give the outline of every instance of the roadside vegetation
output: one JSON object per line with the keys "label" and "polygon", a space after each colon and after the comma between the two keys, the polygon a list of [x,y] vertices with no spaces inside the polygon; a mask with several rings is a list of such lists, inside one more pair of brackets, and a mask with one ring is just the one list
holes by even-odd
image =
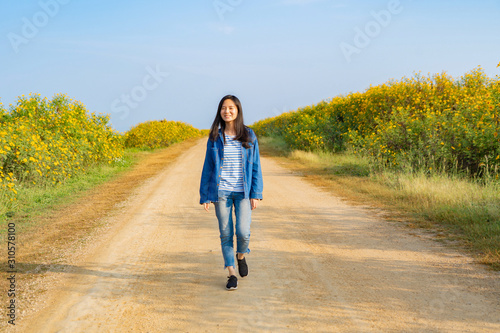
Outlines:
{"label": "roadside vegetation", "polygon": [[[121,136],[109,126],[109,120],[107,116],[88,112],[81,102],[73,100],[62,94],[56,95],[51,99],[41,98],[39,94],[31,94],[27,96],[20,96],[16,104],[10,106],[8,110],[0,106],[0,221],[17,213],[22,206],[45,200],[40,198],[34,193],[41,193],[42,197],[51,193],[51,189],[63,186],[68,182],[72,183],[91,170],[105,166],[122,165],[124,151]],[[48,201],[54,199],[49,195]]]}
{"label": "roadside vegetation", "polygon": [[203,132],[184,122],[174,121],[160,120],[158,121],[148,121],[135,126],[124,135],[124,143],[127,148],[133,148],[149,149],[164,148],[169,146],[174,143],[180,142],[188,139],[202,136]]}
{"label": "roadside vegetation", "polygon": [[[15,104],[7,109],[0,103],[0,222],[15,220],[19,231],[32,226],[40,215],[77,198],[82,193],[111,180],[132,167],[140,160],[175,143],[201,136],[202,132],[185,123],[162,120],[139,124],[126,133],[119,133],[110,126],[108,116],[89,112],[83,103],[73,100],[62,94],[55,95],[52,99],[43,98],[37,93],[27,96],[20,96]],[[1,228],[0,234],[5,234],[5,228]]]}
{"label": "roadside vegetation", "polygon": [[500,78],[489,79],[479,67],[456,80],[445,74],[423,77],[419,75],[369,88],[363,93],[353,93],[257,122],[252,126],[259,136],[264,154],[278,156],[292,169],[299,170],[318,185],[329,188],[349,199],[382,207],[414,225],[434,230],[440,238],[457,241],[476,255],[479,261],[500,270],[500,137]]}

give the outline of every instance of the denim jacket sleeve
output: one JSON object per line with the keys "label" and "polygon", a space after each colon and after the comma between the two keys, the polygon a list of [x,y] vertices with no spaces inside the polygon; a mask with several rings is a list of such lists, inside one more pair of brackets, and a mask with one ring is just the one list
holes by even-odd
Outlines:
{"label": "denim jacket sleeve", "polygon": [[254,199],[258,199],[262,200],[263,198],[262,194],[263,190],[263,180],[260,159],[258,141],[256,135],[252,132],[254,139],[253,145],[252,149],[254,150],[253,154],[252,169],[252,176],[250,194],[250,198]]}
{"label": "denim jacket sleeve", "polygon": [[204,164],[203,166],[201,179],[200,184],[200,204],[206,203],[210,203],[211,201],[209,198],[210,185],[211,179],[214,173],[215,162],[213,159],[213,155],[211,151],[212,146],[210,137],[207,142],[206,152]]}

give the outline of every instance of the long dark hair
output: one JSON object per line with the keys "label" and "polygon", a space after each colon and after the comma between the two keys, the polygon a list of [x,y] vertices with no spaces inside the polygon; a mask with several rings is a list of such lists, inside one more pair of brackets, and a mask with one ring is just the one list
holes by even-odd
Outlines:
{"label": "long dark hair", "polygon": [[[219,104],[215,118],[211,127],[209,136],[212,141],[216,140],[219,134],[219,127],[224,135],[225,123],[221,116],[221,111],[224,101],[228,99],[232,100],[236,106],[238,110],[237,116],[235,120],[235,125],[236,137],[235,139],[241,142],[243,147],[249,148],[250,136],[247,128],[244,124],[242,107],[240,100],[236,96],[232,95],[225,95],[221,100]],[[223,134],[223,140],[225,144],[225,138]]]}

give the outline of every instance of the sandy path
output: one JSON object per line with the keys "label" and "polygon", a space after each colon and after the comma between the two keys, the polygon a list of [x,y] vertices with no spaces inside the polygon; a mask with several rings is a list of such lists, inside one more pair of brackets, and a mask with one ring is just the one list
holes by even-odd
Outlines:
{"label": "sandy path", "polygon": [[251,274],[240,281],[238,291],[228,292],[224,289],[225,277],[214,210],[206,214],[198,203],[198,188],[205,147],[204,140],[181,156],[176,163],[146,183],[118,210],[108,218],[113,228],[107,230],[88,253],[66,271],[51,292],[43,311],[32,318],[25,318],[16,325],[21,332],[211,332],[215,331],[268,332],[306,331],[315,332],[500,332],[500,276],[475,265],[467,258],[434,242],[408,234],[407,230],[379,219],[372,210],[347,205],[332,195],[317,189],[268,159],[262,159],[265,189],[264,200],[253,215],[251,251],[247,258]]}

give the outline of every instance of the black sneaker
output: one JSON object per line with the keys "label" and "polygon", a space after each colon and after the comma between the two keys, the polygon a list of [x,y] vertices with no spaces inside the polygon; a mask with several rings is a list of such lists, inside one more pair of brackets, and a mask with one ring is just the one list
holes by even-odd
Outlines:
{"label": "black sneaker", "polygon": [[245,257],[242,259],[237,259],[238,265],[239,275],[242,277],[244,277],[248,275],[248,268]]}
{"label": "black sneaker", "polygon": [[238,280],[236,276],[235,275],[231,275],[228,280],[227,284],[226,285],[226,289],[229,290],[233,290],[237,289]]}

